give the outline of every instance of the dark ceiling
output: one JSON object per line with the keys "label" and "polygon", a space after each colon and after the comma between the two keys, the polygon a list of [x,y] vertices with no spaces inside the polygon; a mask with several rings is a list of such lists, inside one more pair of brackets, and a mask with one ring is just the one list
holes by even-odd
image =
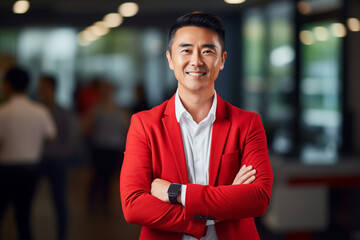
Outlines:
{"label": "dark ceiling", "polygon": [[[52,26],[56,25],[80,27],[88,26],[97,21],[101,20],[106,13],[117,11],[118,6],[125,1],[103,0],[30,0],[30,8],[27,13],[20,15],[12,13],[12,6],[15,0],[0,0],[0,26],[4,27],[17,26]],[[233,14],[245,7],[255,4],[267,2],[271,0],[247,0],[244,4],[234,5],[227,4],[222,0],[135,0],[139,5],[139,13],[134,17],[125,19],[124,25],[131,26],[168,26],[168,22],[173,22],[179,16],[188,12],[198,10],[210,12],[221,15]]]}

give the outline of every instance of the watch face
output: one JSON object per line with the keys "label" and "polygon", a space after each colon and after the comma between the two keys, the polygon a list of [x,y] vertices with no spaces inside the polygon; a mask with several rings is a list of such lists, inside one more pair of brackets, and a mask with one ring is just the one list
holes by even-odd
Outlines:
{"label": "watch face", "polygon": [[180,184],[170,184],[168,191],[168,195],[169,199],[170,202],[175,204],[178,203],[177,198],[178,193],[180,192],[181,186]]}
{"label": "watch face", "polygon": [[173,194],[177,195],[181,187],[181,185],[179,184],[171,184],[168,190],[168,193],[173,195]]}

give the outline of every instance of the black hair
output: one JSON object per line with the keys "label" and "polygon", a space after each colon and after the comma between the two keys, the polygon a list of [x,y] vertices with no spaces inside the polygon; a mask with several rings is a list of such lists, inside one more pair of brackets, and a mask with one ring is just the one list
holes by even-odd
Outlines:
{"label": "black hair", "polygon": [[5,80],[9,83],[11,88],[15,91],[20,92],[24,92],[26,91],[30,81],[28,73],[25,70],[18,67],[14,67],[14,68],[9,69],[5,75]]}
{"label": "black hair", "polygon": [[171,53],[171,48],[175,34],[177,31],[179,29],[186,26],[194,26],[207,28],[213,30],[218,34],[220,41],[220,43],[222,48],[222,52],[225,52],[225,29],[222,20],[214,14],[201,12],[193,12],[186,14],[178,18],[171,28],[169,34],[169,39],[168,48]]}

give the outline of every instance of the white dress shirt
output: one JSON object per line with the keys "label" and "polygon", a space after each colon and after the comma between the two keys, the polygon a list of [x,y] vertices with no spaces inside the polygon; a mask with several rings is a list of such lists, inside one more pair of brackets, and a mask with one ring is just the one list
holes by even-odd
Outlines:
{"label": "white dress shirt", "polygon": [[[181,130],[184,148],[187,166],[188,178],[189,183],[205,185],[208,185],[209,181],[209,171],[210,151],[211,145],[212,127],[216,117],[217,99],[215,92],[212,105],[207,117],[197,124],[189,113],[184,107],[177,91],[175,98],[175,110],[177,121],[179,122]],[[208,227],[206,236],[200,239],[203,240],[218,240],[213,220],[207,220],[207,225]],[[186,185],[182,185],[181,203],[185,206]],[[182,240],[196,240],[192,236],[184,234]]]}
{"label": "white dress shirt", "polygon": [[0,108],[0,164],[30,164],[39,163],[42,151],[43,143],[46,138],[54,138],[56,135],[56,128],[48,110],[42,105],[32,101],[24,95],[20,94],[11,97],[8,102],[4,103]]}

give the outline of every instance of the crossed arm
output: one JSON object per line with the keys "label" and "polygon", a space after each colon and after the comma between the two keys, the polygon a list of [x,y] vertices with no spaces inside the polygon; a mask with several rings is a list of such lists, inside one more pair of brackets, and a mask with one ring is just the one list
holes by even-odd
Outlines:
{"label": "crossed arm", "polygon": [[[170,203],[168,196],[167,191],[171,183],[171,182],[161,179],[157,178],[152,182],[151,187],[151,195],[152,195],[166,203]],[[232,185],[245,184],[250,184],[255,181],[256,177],[255,178],[256,171],[251,165],[249,166],[243,165],[237,174],[232,184]],[[181,196],[182,192],[180,192],[177,197],[177,200],[180,204],[181,200]]]}

